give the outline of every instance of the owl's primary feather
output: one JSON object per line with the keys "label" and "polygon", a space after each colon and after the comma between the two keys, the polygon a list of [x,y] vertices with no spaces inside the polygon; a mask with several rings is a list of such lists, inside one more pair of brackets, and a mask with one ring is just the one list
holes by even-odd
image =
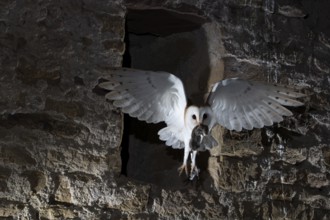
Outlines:
{"label": "owl's primary feather", "polygon": [[240,131],[244,128],[250,130],[253,128],[259,128],[272,125],[273,123],[282,121],[284,116],[291,116],[293,113],[283,106],[299,106],[304,104],[294,99],[305,96],[303,94],[295,92],[291,89],[280,86],[263,84],[259,82],[254,82],[235,78],[234,78],[221,81],[215,84],[208,98],[208,103],[212,110],[214,118],[211,128],[216,122],[230,130]]}
{"label": "owl's primary feather", "polygon": [[169,73],[163,72],[156,72],[146,71],[124,68],[113,69],[109,77],[109,82],[104,82],[99,84],[100,87],[112,91],[105,95],[107,99],[114,100],[113,105],[122,109],[121,110],[131,116],[150,123],[156,123],[164,121],[168,126],[159,132],[161,140],[166,141],[166,145],[171,146],[174,148],[183,148],[184,130],[184,117],[185,109],[187,104],[183,86],[181,80]]}
{"label": "owl's primary feather", "polygon": [[212,129],[215,124],[219,124],[230,130],[240,131],[243,129],[261,128],[283,120],[283,116],[291,116],[293,113],[283,106],[299,106],[303,104],[295,99],[305,95],[281,86],[270,85],[234,78],[220,81],[214,85],[207,102],[207,106],[199,108],[195,106],[187,107],[187,103],[183,85],[180,79],[170,73],[162,72],[146,71],[126,68],[112,69],[109,78],[109,82],[104,82],[99,84],[100,87],[111,91],[106,96],[107,99],[113,100],[113,105],[119,108],[125,113],[149,123],[157,123],[163,121],[168,125],[158,132],[159,138],[165,142],[165,144],[174,148],[184,148],[184,155],[183,164],[180,168],[181,172],[184,168],[187,173],[187,163],[189,152],[192,151],[191,156],[191,178],[198,174],[198,170],[195,164],[195,158],[198,150],[202,150],[209,149],[216,145],[217,143],[210,134]]}

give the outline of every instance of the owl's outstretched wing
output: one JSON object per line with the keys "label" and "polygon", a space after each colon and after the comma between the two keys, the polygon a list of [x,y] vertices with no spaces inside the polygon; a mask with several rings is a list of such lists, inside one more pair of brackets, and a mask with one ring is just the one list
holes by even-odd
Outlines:
{"label": "owl's outstretched wing", "polygon": [[183,85],[180,79],[172,74],[165,72],[159,72],[147,71],[125,68],[111,69],[107,82],[99,83],[100,87],[111,91],[106,94],[106,98],[113,101],[114,106],[119,107],[121,111],[148,123],[156,123],[164,121],[168,125],[166,132],[163,134],[160,133],[160,139],[166,141],[167,145],[177,148],[181,148],[182,135],[179,131],[184,129],[184,114],[187,103]]}
{"label": "owl's outstretched wing", "polygon": [[211,108],[213,116],[213,124],[211,117],[210,121],[214,126],[214,123],[218,123],[230,130],[242,131],[242,128],[249,130],[253,128],[260,128],[264,126],[269,126],[276,122],[279,122],[283,120],[283,116],[291,116],[293,113],[283,106],[300,106],[304,104],[294,99],[305,96],[306,95],[293,91],[292,89],[276,85],[269,85],[235,78],[220,81],[215,84],[208,98],[208,103]]}

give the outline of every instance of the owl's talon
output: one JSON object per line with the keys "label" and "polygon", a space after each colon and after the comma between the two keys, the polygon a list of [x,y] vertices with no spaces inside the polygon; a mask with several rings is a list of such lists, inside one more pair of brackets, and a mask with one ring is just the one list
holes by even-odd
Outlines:
{"label": "owl's talon", "polygon": [[197,176],[198,179],[199,175],[200,170],[196,167],[198,166],[194,166],[191,170],[190,176],[189,179],[192,180]]}
{"label": "owl's talon", "polygon": [[186,164],[184,164],[178,168],[179,176],[180,176],[183,171],[183,169],[188,177],[188,168]]}

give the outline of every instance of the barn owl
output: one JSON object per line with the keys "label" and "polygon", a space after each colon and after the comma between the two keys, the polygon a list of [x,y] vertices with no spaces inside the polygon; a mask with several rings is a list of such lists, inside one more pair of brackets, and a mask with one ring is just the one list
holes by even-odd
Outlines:
{"label": "barn owl", "polygon": [[184,170],[188,176],[188,159],[190,154],[191,158],[190,175],[191,180],[198,173],[198,169],[196,165],[196,157],[197,151],[211,148],[217,144],[210,134],[213,127],[218,124],[230,130],[240,131],[244,129],[250,130],[254,128],[261,128],[283,120],[283,116],[291,116],[293,113],[283,106],[300,106],[304,104],[296,99],[304,96],[304,94],[296,92],[291,89],[276,85],[271,85],[234,78],[227,79],[220,81],[213,85],[212,89],[204,106],[200,107],[196,106],[187,106],[187,100],[182,82],[179,78],[168,72],[162,72],[148,71],[126,68],[120,68],[116,69],[112,69],[109,75],[109,81],[100,83],[99,87],[111,91],[104,97],[113,101],[113,105],[121,109],[122,112],[148,123],[154,123],[165,122],[167,126],[158,131],[159,140],[165,141],[165,144],[176,149],[184,149],[183,163],[178,170],[181,175]]}

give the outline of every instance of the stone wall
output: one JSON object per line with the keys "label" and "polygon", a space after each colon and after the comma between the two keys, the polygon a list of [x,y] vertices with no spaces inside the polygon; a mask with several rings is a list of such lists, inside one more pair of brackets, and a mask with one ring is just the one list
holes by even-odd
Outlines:
{"label": "stone wall", "polygon": [[[299,2],[266,0],[236,1],[219,0],[167,1],[101,1],[82,0],[68,1],[35,1],[5,0],[0,3],[0,218],[11,219],[229,219],[330,219],[329,184],[330,179],[329,116],[330,31],[329,4],[325,1],[304,0]],[[202,178],[193,182],[187,182],[173,171],[182,158],[172,154],[171,171],[158,176],[152,168],[143,174],[147,178],[131,175],[121,176],[121,141],[123,124],[122,115],[108,102],[104,100],[104,92],[95,85],[108,74],[107,68],[121,66],[125,49],[124,41],[126,8],[147,10],[156,9],[173,15],[172,19],[189,18],[190,25],[176,29],[156,25],[164,21],[164,17],[156,16],[152,19],[153,29],[159,35],[143,36],[158,43],[148,48],[144,47],[140,51],[151,52],[177,40],[193,45],[194,50],[184,46],[177,53],[185,57],[184,62],[167,60],[165,70],[178,71],[185,80],[197,76],[194,69],[202,73],[208,69],[209,75],[204,87],[218,79],[235,76],[304,87],[303,91],[308,94],[305,107],[292,109],[294,116],[272,127],[239,133],[225,131],[220,128],[217,134],[223,143],[208,155],[204,155],[206,163]],[[152,54],[132,61],[132,65],[149,68],[160,68]],[[151,19],[138,22],[128,31],[137,32],[150,23]],[[150,159],[152,152],[142,160],[157,163],[157,157]],[[191,85],[190,97],[196,97],[196,86]],[[206,56],[194,58],[194,52]],[[201,59],[202,65],[191,65]],[[159,50],[163,58],[166,54]]]}
{"label": "stone wall", "polygon": [[[0,2],[0,63],[1,75],[0,98],[1,105],[0,136],[0,216],[9,219],[59,219],[80,217],[84,219],[97,218],[103,214],[102,209],[111,209],[119,206],[122,202],[116,199],[122,192],[118,191],[113,178],[120,172],[121,164],[120,156],[121,128],[121,115],[105,102],[103,95],[93,92],[101,74],[96,69],[100,67],[120,66],[122,61],[125,11],[119,2],[99,1],[98,5],[93,1],[8,1]],[[130,196],[121,196],[123,200],[129,201],[134,194],[133,191]]]}

